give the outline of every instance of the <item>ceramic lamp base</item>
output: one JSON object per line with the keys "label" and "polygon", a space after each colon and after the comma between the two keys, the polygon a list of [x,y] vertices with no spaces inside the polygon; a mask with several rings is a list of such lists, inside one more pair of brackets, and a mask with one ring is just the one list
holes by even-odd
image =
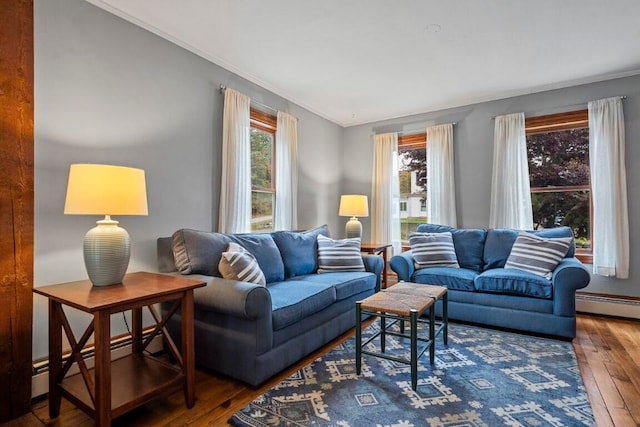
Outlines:
{"label": "ceramic lamp base", "polygon": [[97,221],[97,226],[93,228],[85,235],[83,247],[85,265],[89,278],[94,286],[104,286],[122,283],[122,281],[127,269],[130,257],[130,237],[126,230],[118,226],[118,221],[111,220],[108,216],[103,220]]}
{"label": "ceramic lamp base", "polygon": [[345,229],[346,238],[361,238],[362,232],[362,225],[356,217],[352,217],[346,224]]}

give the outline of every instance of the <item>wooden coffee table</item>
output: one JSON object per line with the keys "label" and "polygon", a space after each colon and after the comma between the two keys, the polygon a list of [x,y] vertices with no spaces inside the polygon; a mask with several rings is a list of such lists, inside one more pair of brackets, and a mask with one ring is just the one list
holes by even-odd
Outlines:
{"label": "wooden coffee table", "polygon": [[[205,286],[205,282],[167,275],[140,272],[126,275],[122,284],[96,287],[88,280],[34,288],[33,292],[43,295],[49,299],[49,411],[51,418],[56,418],[60,411],[61,397],[65,397],[93,418],[98,426],[109,426],[112,419],[163,394],[183,388],[187,407],[192,408],[195,402],[195,378],[193,292],[195,288]],[[132,310],[132,354],[112,361],[110,351],[110,314]],[[144,354],[144,350],[156,334],[162,331],[169,348],[179,363],[178,367]],[[93,315],[93,320],[79,340],[75,338],[63,308],[63,304]],[[167,321],[179,308],[182,316],[182,350],[180,354],[164,326]],[[142,309],[146,305],[158,324],[143,342],[142,327]],[[94,334],[95,358],[95,367],[89,369],[80,352]],[[160,317],[152,305],[167,301],[175,301],[164,318]],[[72,353],[63,365],[62,348],[62,334],[63,330],[72,348]],[[68,376],[66,374],[75,361],[81,373]]]}
{"label": "wooden coffee table", "polygon": [[[359,376],[361,372],[361,357],[365,354],[410,365],[412,390],[416,390],[417,384],[417,360],[428,348],[430,351],[430,363],[433,364],[435,359],[435,338],[442,333],[444,345],[448,344],[448,314],[447,287],[427,285],[404,282],[399,283],[356,303],[356,371]],[[385,353],[386,338],[387,334],[410,339],[410,359],[393,356]],[[380,331],[362,343],[362,315],[374,315],[380,317]],[[434,305],[438,299],[442,300],[443,310],[442,321],[436,326]],[[369,351],[363,348],[379,336],[380,338],[380,352]],[[428,324],[429,334],[428,338],[418,337],[417,328],[419,323]],[[399,321],[400,333],[386,329]],[[404,331],[404,324],[407,320],[410,325],[410,332],[408,336]],[[418,319],[422,314],[428,310],[428,320]],[[418,351],[418,342],[424,343],[423,347]],[[391,323],[387,326],[386,319],[392,319]]]}

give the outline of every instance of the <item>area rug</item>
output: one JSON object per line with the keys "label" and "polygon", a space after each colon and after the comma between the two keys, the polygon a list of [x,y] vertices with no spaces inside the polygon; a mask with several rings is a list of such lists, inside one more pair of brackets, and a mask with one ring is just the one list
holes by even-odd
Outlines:
{"label": "area rug", "polygon": [[[593,416],[572,346],[567,342],[451,323],[447,347],[438,336],[435,365],[429,365],[428,351],[419,359],[418,386],[416,392],[411,389],[409,366],[363,354],[362,375],[355,374],[355,338],[350,339],[294,374],[255,400],[229,420],[230,425],[253,427],[278,426],[362,427],[459,426],[477,427],[512,426],[593,426]],[[408,356],[406,339],[387,335],[387,352]],[[365,335],[370,335],[378,330],[378,321],[366,328]],[[379,341],[375,339],[369,346],[377,346]]]}

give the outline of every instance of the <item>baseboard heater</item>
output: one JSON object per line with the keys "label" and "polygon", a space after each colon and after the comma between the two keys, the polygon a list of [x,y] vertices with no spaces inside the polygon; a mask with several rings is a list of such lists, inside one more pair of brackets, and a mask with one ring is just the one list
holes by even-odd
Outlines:
{"label": "baseboard heater", "polygon": [[576,308],[577,312],[607,315],[611,316],[636,319],[640,319],[640,298],[636,297],[620,296],[605,294],[582,292],[576,292]]}
{"label": "baseboard heater", "polygon": [[[49,359],[43,359],[38,361],[34,361],[32,365],[32,399],[38,397],[47,393],[49,388],[48,380],[49,380]],[[111,359],[114,360],[131,353],[132,338],[129,334],[118,337],[112,338],[110,345],[111,351]],[[154,354],[163,351],[162,337],[162,333],[158,333],[144,351]],[[94,364],[94,355],[95,351],[94,346],[87,346],[81,352],[82,355],[88,368],[92,368]],[[78,372],[78,367],[74,364],[69,371],[68,376]],[[70,357],[72,353],[69,352],[63,355],[63,366]],[[143,331],[143,342],[151,333],[152,329]]]}

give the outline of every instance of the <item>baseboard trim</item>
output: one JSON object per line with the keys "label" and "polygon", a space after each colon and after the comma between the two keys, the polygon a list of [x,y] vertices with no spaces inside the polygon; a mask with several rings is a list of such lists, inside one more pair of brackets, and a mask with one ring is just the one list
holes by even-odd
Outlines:
{"label": "baseboard trim", "polygon": [[576,292],[576,311],[580,312],[636,319],[640,319],[640,298],[593,293],[581,292]]}
{"label": "baseboard trim", "polygon": [[[46,359],[33,363],[33,371],[31,387],[31,395],[32,399],[48,393],[49,387],[49,361]],[[127,336],[122,338],[116,339],[111,342],[111,360],[121,358],[131,353],[131,337]],[[147,347],[146,351],[153,354],[163,350],[162,335],[160,334],[154,337]],[[88,368],[94,367],[93,347],[87,347],[82,352],[83,356]],[[72,375],[80,371],[75,363],[70,369],[68,375]],[[68,359],[69,355],[65,355],[64,360]]]}

